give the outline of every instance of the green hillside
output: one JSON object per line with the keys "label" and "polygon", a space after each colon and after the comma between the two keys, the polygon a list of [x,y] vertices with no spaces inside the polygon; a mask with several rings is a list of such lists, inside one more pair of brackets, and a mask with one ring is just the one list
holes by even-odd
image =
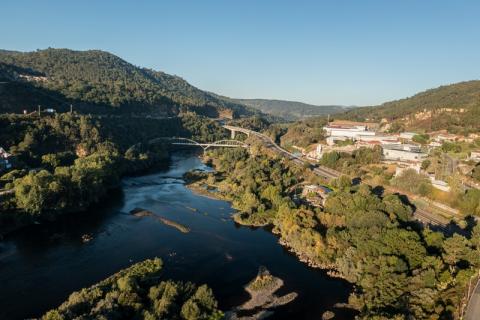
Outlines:
{"label": "green hillside", "polygon": [[413,129],[420,130],[436,130],[447,129],[451,132],[470,132],[480,130],[480,81],[476,80],[447,85],[425,91],[408,98],[385,103],[379,106],[365,107],[351,110],[346,113],[335,117],[340,118],[362,121],[379,121],[385,119],[392,123],[392,128],[396,130],[405,129],[409,130]]}
{"label": "green hillside", "polygon": [[33,52],[17,52],[0,50],[0,92],[0,111],[19,111],[23,109],[36,109],[37,104],[60,107],[65,107],[71,103],[90,112],[131,112],[158,115],[173,115],[183,111],[191,111],[212,117],[226,116],[231,117],[254,114],[256,112],[243,105],[222,99],[210,93],[198,89],[179,77],[156,71],[135,66],[110,53],[96,50],[84,51],[76,51],[65,49],[47,49]]}
{"label": "green hillside", "polygon": [[335,105],[320,105],[322,106],[308,104],[300,102],[280,100],[258,99],[232,99],[232,101],[254,108],[271,115],[283,118],[290,121],[302,119],[315,116],[319,116],[338,113],[346,110],[346,107]]}

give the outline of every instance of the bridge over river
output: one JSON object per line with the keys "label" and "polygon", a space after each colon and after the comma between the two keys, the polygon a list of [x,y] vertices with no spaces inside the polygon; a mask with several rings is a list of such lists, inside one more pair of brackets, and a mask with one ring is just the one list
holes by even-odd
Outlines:
{"label": "bridge over river", "polygon": [[161,137],[154,139],[150,140],[149,143],[163,142],[167,142],[172,145],[189,146],[196,146],[200,147],[205,151],[210,148],[215,147],[219,147],[236,148],[240,147],[244,148],[248,148],[248,144],[244,142],[236,140],[230,139],[232,140],[220,140],[213,142],[198,142],[192,139],[179,137]]}

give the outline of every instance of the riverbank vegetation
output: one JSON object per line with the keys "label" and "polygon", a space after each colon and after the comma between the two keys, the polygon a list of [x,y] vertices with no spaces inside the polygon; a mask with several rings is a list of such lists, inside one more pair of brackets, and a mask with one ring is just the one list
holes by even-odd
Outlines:
{"label": "riverbank vegetation", "polygon": [[242,224],[260,226],[271,224],[282,205],[291,208],[294,204],[284,191],[299,182],[303,168],[299,168],[279,159],[273,159],[266,155],[261,153],[252,156],[243,148],[223,150],[218,149],[209,152],[206,156],[207,161],[212,162],[218,173],[205,181],[209,184],[215,185],[219,193],[232,202],[233,207],[240,211],[235,216],[235,222]]}
{"label": "riverbank vegetation", "polygon": [[143,319],[147,320],[160,319],[173,319],[196,320],[206,319],[213,320],[222,318],[223,314],[217,307],[217,302],[211,289],[204,285],[198,286],[190,282],[175,281],[164,279],[161,274],[162,262],[158,257],[140,262],[120,271],[104,280],[88,288],[72,293],[67,300],[57,308],[49,311],[40,319],[45,320],[90,319]]}
{"label": "riverbank vegetation", "polygon": [[96,117],[72,114],[49,115],[40,117],[36,116],[4,115],[0,116],[0,138],[3,147],[13,155],[15,168],[0,177],[1,188],[14,191],[0,198],[0,206],[2,210],[0,217],[0,227],[7,230],[39,220],[53,220],[60,214],[84,210],[104,197],[110,189],[118,187],[122,176],[142,173],[167,164],[169,155],[167,146],[163,140],[151,140],[159,137],[172,136],[190,137],[202,141],[214,141],[226,136],[225,130],[215,122],[190,113],[178,118],[161,119],[120,117]]}
{"label": "riverbank vegetation", "polygon": [[[411,206],[395,194],[384,195],[376,193],[367,185],[354,186],[345,176],[334,182],[336,189],[327,199],[323,209],[310,207],[304,204],[294,204],[289,195],[289,190],[307,176],[306,168],[300,168],[282,159],[264,155],[258,150],[253,149],[250,155],[244,150],[213,150],[206,159],[218,170],[207,178],[209,185],[215,185],[219,193],[232,201],[234,207],[240,211],[235,217],[236,221],[246,225],[272,225],[274,233],[278,234],[280,242],[310,265],[328,270],[331,275],[343,278],[354,284],[355,288],[349,299],[349,305],[358,310],[360,319],[453,319],[458,317],[462,298],[470,277],[474,275],[480,266],[480,225],[467,227],[467,236],[457,234],[447,235],[420,227],[413,219]],[[375,157],[375,149],[366,155],[360,153],[348,161],[371,162]]]}

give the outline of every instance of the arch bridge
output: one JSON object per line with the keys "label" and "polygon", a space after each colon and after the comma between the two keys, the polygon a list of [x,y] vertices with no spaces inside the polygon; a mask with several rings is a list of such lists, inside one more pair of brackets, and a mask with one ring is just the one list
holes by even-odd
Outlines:
{"label": "arch bridge", "polygon": [[160,137],[162,138],[157,138],[150,141],[152,143],[163,141],[167,141],[170,145],[191,146],[199,146],[205,151],[210,148],[215,147],[219,147],[236,148],[240,147],[244,148],[248,148],[247,144],[241,141],[235,140],[220,140],[213,142],[204,143],[198,142],[192,139],[179,137]]}

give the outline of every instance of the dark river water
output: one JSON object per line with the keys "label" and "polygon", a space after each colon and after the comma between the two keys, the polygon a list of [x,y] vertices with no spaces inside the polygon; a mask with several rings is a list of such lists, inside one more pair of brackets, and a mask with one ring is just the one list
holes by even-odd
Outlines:
{"label": "dark river water", "polygon": [[[294,291],[300,294],[295,301],[278,309],[270,319],[320,319],[323,312],[333,310],[337,315],[336,319],[351,319],[353,315],[345,310],[333,308],[334,303],[346,302],[351,287],[341,280],[329,278],[323,271],[310,268],[280,246],[275,236],[265,230],[237,226],[229,217],[234,212],[228,202],[211,199],[197,195],[185,187],[181,177],[187,171],[195,168],[208,170],[194,154],[177,154],[172,157],[170,168],[162,172],[123,180],[122,191],[112,195],[96,209],[55,223],[31,226],[13,234],[0,243],[0,319],[21,319],[37,317],[64,301],[72,291],[91,285],[125,267],[147,258],[160,257],[165,261],[164,273],[166,278],[190,280],[199,284],[206,283],[213,289],[222,310],[226,310],[245,301],[247,297],[242,286],[256,276],[259,266],[265,266],[272,274],[285,280],[284,293]],[[151,217],[138,218],[128,213],[136,207],[144,208],[188,226],[192,232],[183,234]],[[91,234],[94,239],[87,243],[82,242],[82,234]]]}

